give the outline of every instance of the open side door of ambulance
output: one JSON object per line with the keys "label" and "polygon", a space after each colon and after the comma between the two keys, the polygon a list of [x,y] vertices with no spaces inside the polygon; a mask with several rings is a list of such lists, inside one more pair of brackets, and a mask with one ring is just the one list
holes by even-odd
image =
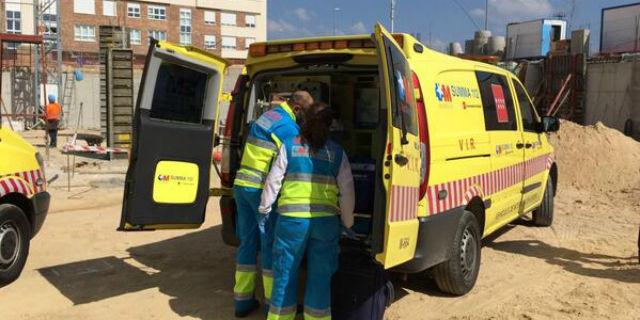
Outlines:
{"label": "open side door of ambulance", "polygon": [[420,143],[418,130],[416,104],[414,93],[412,71],[404,51],[379,22],[375,27],[374,36],[378,51],[381,98],[382,103],[385,104],[389,121],[387,125],[387,145],[384,157],[382,175],[383,184],[386,190],[386,200],[383,247],[381,252],[376,252],[376,258],[386,268],[390,268],[410,260],[414,257],[418,235],[417,207],[418,203],[421,161],[420,156]]}
{"label": "open side door of ambulance", "polygon": [[126,177],[121,220],[118,230],[126,231],[183,228],[197,228],[203,223],[208,197],[212,149],[224,74],[228,63],[223,59],[193,47],[176,45],[162,41],[152,41],[146,61],[134,116],[133,141],[129,166]]}

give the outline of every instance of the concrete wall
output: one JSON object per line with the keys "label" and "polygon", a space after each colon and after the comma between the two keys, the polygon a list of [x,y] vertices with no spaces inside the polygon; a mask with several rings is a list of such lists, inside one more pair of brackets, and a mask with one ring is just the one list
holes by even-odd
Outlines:
{"label": "concrete wall", "polygon": [[534,57],[545,56],[550,50],[553,39],[553,26],[560,26],[560,40],[566,39],[566,29],[567,25],[566,21],[549,19],[540,19],[518,23],[511,23],[507,25],[506,46],[507,44],[506,55],[506,59],[514,59]]}
{"label": "concrete wall", "polygon": [[540,56],[541,48],[540,48],[542,40],[542,20],[537,20],[535,21],[531,21],[519,23],[514,23],[507,25],[507,32],[506,39],[507,43],[506,56],[508,60],[526,57],[533,57]]}
{"label": "concrete wall", "polygon": [[[67,126],[72,128],[76,126],[80,103],[83,103],[82,110],[82,117],[80,127],[84,129],[99,129],[100,125],[100,90],[99,73],[91,71],[89,72],[84,72],[84,79],[81,81],[76,81],[76,88],[74,97],[71,105],[64,106],[67,119]],[[134,104],[136,99],[142,72],[141,70],[134,70]]]}
{"label": "concrete wall", "polygon": [[[70,104],[68,101],[63,107],[63,110],[68,127],[75,127],[78,115],[79,106],[81,102],[83,103],[82,120],[80,127],[84,129],[97,129],[100,125],[99,119],[100,115],[100,104],[99,73],[96,71],[84,71],[84,79],[81,81],[76,81],[76,87],[74,96]],[[8,70],[2,73],[2,99],[5,104],[7,111],[11,112],[12,108],[11,101],[11,74]],[[141,75],[141,71],[134,71],[134,91],[136,95],[140,80]]]}
{"label": "concrete wall", "polygon": [[[2,92],[1,98],[4,105],[7,109],[6,112],[11,112],[12,108],[11,107],[11,82],[10,84],[11,79],[11,75],[9,71],[5,71],[3,72],[2,73],[2,83],[1,94]],[[2,110],[1,110],[4,115],[5,111],[3,108]]]}
{"label": "concrete wall", "polygon": [[640,57],[632,61],[625,61],[618,63],[592,63],[587,65],[587,73],[588,77],[587,84],[586,110],[585,119],[586,124],[593,124],[599,121],[610,127],[623,131],[625,126],[625,122],[630,118],[634,123],[634,137],[640,141]]}
{"label": "concrete wall", "polygon": [[[76,88],[74,97],[71,104],[63,106],[68,127],[75,128],[77,122],[80,103],[83,102],[82,117],[80,125],[80,129],[99,129],[100,125],[100,94],[99,73],[95,70],[84,70],[84,79],[81,81],[76,81]],[[10,72],[7,71],[2,73],[2,99],[5,104],[8,111],[12,110],[11,103],[11,95]],[[231,92],[233,89],[238,76],[242,70],[242,66],[232,66],[229,69],[223,85],[223,92]],[[142,74],[142,70],[134,70],[134,104],[136,101],[139,87]],[[221,103],[220,119],[225,120],[228,107],[228,103]],[[3,109],[2,113],[5,113]]]}

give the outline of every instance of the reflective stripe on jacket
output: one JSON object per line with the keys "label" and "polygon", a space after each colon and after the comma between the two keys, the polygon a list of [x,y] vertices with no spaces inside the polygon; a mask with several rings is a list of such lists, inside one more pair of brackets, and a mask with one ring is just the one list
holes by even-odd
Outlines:
{"label": "reflective stripe on jacket", "polygon": [[309,145],[301,143],[300,136],[283,141],[288,161],[285,178],[278,202],[278,213],[286,216],[308,218],[320,217],[340,214],[338,203],[339,190],[336,179],[341,165],[344,152],[341,146],[331,141],[327,142],[326,146],[316,151],[311,150]]}
{"label": "reflective stripe on jacket", "polygon": [[260,116],[251,126],[249,134],[247,138],[242,156],[240,168],[237,173],[234,184],[238,186],[249,187],[263,189],[264,180],[270,168],[271,163],[278,151],[283,140],[296,136],[299,132],[299,128],[295,121],[295,116],[289,105],[285,102]]}

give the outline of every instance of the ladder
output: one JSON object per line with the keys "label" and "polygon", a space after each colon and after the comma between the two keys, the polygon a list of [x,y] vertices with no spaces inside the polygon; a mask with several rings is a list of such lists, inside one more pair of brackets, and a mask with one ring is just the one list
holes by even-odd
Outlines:
{"label": "ladder", "polygon": [[60,100],[60,104],[62,105],[63,114],[62,115],[62,122],[65,124],[61,127],[67,127],[66,124],[70,123],[71,118],[69,118],[72,113],[73,106],[76,86],[75,75],[73,71],[66,71],[65,74],[63,94]]}

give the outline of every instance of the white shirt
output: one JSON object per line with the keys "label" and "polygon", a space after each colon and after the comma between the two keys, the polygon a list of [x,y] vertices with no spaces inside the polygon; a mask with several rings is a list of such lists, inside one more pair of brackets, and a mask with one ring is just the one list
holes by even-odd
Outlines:
{"label": "white shirt", "polygon": [[[344,226],[350,228],[354,222],[355,194],[353,178],[349,161],[347,156],[343,150],[342,161],[336,179],[339,191],[339,203],[341,214],[341,219]],[[259,208],[260,214],[268,214],[271,210],[272,206],[276,200],[282,186],[282,182],[285,175],[288,161],[285,147],[283,143],[266,179],[265,184],[261,197],[261,202]]]}

